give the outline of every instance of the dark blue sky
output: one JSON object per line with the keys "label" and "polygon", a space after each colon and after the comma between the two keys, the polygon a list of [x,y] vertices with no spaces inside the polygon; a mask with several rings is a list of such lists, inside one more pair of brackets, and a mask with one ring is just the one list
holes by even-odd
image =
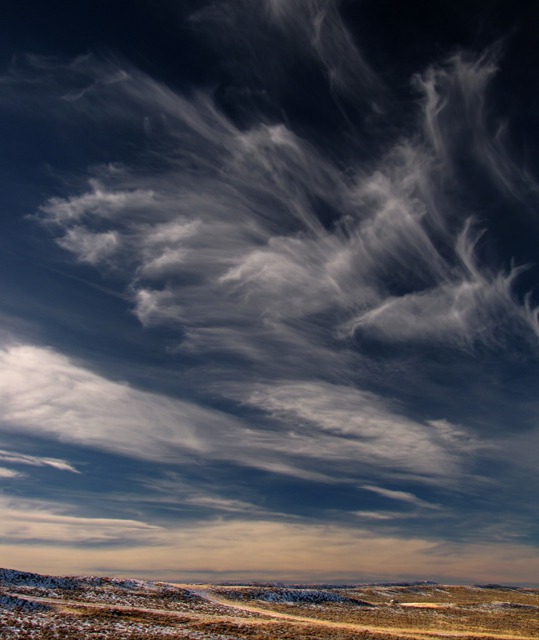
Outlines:
{"label": "dark blue sky", "polygon": [[117,573],[175,579],[382,580],[424,579],[534,583],[539,566],[537,512],[539,328],[538,255],[538,9],[528,2],[372,2],[320,0],[229,0],[21,3],[6,10],[0,30],[0,206],[0,484],[0,548],[15,568],[64,573]]}

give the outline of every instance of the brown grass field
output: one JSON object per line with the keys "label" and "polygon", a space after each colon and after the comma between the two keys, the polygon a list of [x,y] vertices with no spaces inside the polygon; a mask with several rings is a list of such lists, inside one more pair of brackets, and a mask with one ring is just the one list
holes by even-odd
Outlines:
{"label": "brown grass field", "polygon": [[539,638],[539,589],[504,587],[496,585],[470,586],[452,586],[427,583],[402,586],[392,585],[369,585],[352,587],[298,586],[169,584],[105,578],[56,578],[0,569],[0,638],[4,640],[49,639],[130,640],[184,638],[196,640],[308,640],[374,640],[459,638],[463,640],[529,640]]}

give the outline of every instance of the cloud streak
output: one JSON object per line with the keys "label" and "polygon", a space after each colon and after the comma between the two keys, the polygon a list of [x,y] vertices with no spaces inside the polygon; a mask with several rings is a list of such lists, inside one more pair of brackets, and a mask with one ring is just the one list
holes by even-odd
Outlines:
{"label": "cloud streak", "polygon": [[[442,430],[435,425],[415,423],[388,409],[379,398],[344,387],[319,384],[285,384],[281,386],[258,386],[251,389],[247,398],[245,387],[240,394],[241,401],[267,413],[274,420],[271,430],[196,404],[138,390],[125,383],[110,381],[74,363],[51,350],[27,345],[5,347],[0,353],[0,396],[2,403],[1,423],[5,432],[17,431],[140,459],[168,464],[204,457],[209,460],[227,460],[239,465],[322,482],[333,482],[337,464],[341,472],[348,470],[351,479],[358,461],[368,465],[376,475],[376,467],[390,468],[397,474],[406,471],[430,481],[454,478],[459,474],[461,462],[456,445],[465,435],[447,423]],[[0,451],[0,459],[14,463],[44,466],[75,472],[75,468],[65,461]]]}
{"label": "cloud streak", "polygon": [[67,471],[73,473],[80,473],[75,467],[65,460],[57,459],[25,454],[2,449],[0,452],[0,461],[19,465],[43,467],[50,467],[60,471]]}
{"label": "cloud streak", "polygon": [[362,485],[363,489],[370,491],[387,498],[394,500],[411,504],[415,506],[433,509],[439,508],[438,507],[419,498],[411,492],[397,490],[393,490],[381,487],[370,485]]}
{"label": "cloud streak", "polygon": [[121,519],[84,517],[73,514],[69,506],[42,502],[35,500],[18,500],[2,497],[0,503],[5,519],[0,527],[0,538],[3,542],[32,544],[67,545],[113,545],[119,543],[129,546],[134,546],[143,543],[150,545],[157,542],[162,531],[159,527],[133,520]]}

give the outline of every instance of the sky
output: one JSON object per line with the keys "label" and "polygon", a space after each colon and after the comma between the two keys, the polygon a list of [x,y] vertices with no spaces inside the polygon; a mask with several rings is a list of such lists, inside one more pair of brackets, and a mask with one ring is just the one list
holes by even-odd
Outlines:
{"label": "sky", "polygon": [[10,3],[0,29],[0,566],[47,573],[117,575],[166,580],[345,582],[432,580],[451,583],[539,584],[538,468],[539,437],[539,92],[538,5],[519,1],[261,0],[135,0],[59,2]]}

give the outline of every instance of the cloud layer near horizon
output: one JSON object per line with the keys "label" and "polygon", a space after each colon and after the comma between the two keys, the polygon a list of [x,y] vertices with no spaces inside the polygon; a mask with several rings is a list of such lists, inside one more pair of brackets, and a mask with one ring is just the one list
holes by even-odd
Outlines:
{"label": "cloud layer near horizon", "polygon": [[158,526],[131,520],[80,517],[65,513],[67,506],[13,502],[2,498],[0,504],[10,520],[0,525],[0,550],[20,569],[57,574],[100,573],[167,580],[192,579],[220,580],[224,578],[249,581],[261,575],[271,579],[295,581],[354,581],[359,574],[366,580],[405,580],[418,575],[427,575],[444,582],[458,582],[470,574],[483,581],[492,579],[533,583],[539,562],[536,550],[517,544],[441,544],[421,538],[400,538],[394,535],[374,535],[368,530],[330,524],[282,523],[261,519],[253,521],[239,519],[232,521],[217,520],[179,526]]}

